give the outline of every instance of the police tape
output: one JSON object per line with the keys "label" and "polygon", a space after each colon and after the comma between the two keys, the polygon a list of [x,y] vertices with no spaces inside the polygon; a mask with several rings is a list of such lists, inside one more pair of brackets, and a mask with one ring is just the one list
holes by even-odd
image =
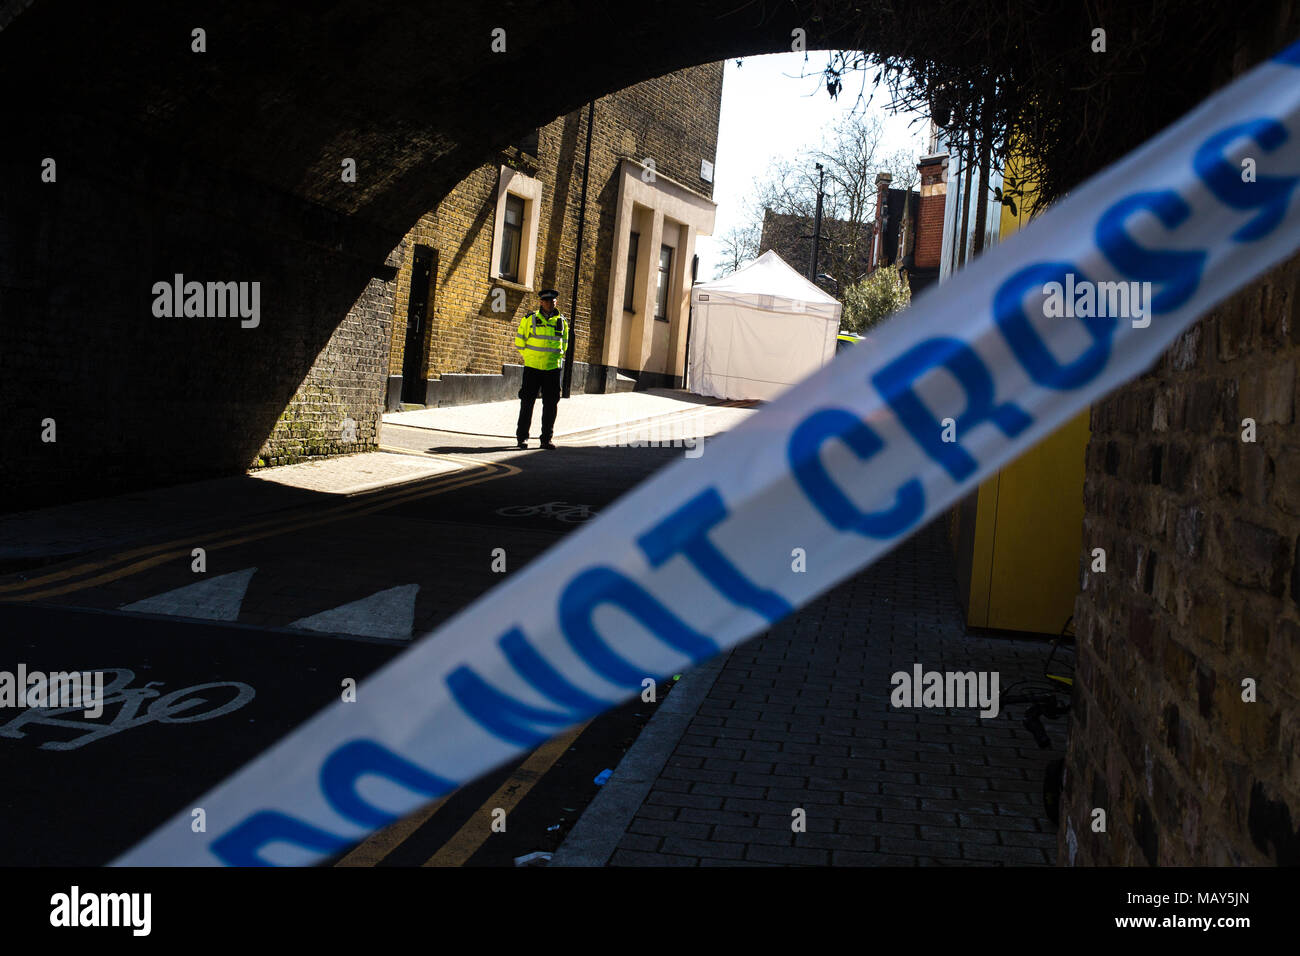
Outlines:
{"label": "police tape", "polygon": [[[194,833],[187,807],[116,861],[116,865],[305,864],[339,852],[372,832],[642,690],[644,681],[681,671],[745,640],[875,560],[936,514],[1092,402],[1147,369],[1199,315],[1300,247],[1300,46],[1299,42],[1213,96],[1179,122],[1085,184],[1024,230],[993,248],[874,334],[874,349],[848,351],[719,439],[699,459],[677,461],[416,644],[360,685],[355,703],[337,701],[198,800],[213,833]],[[1111,309],[1123,289],[1153,293],[1145,308]],[[1068,315],[1046,307],[1070,289]],[[793,571],[795,549],[804,549],[806,571]]]}

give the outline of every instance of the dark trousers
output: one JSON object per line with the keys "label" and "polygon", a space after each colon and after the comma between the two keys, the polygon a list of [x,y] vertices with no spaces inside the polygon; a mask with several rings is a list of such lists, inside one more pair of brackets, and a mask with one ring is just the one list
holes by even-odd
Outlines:
{"label": "dark trousers", "polygon": [[520,412],[516,433],[518,441],[526,441],[531,427],[535,400],[540,390],[542,401],[541,442],[551,441],[559,401],[561,384],[561,368],[545,371],[525,366],[523,370],[522,386],[518,394],[521,401]]}

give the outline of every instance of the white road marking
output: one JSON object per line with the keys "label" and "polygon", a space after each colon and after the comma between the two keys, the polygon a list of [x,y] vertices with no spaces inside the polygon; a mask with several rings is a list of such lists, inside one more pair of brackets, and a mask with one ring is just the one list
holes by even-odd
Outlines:
{"label": "white road marking", "polygon": [[253,567],[226,574],[168,591],[161,594],[122,606],[119,610],[142,613],[150,613],[212,620],[233,621],[237,619],[250,581],[257,568]]}
{"label": "white road marking", "polygon": [[292,623],[291,627],[327,632],[396,639],[409,639],[413,630],[415,602],[419,587],[416,583],[391,588],[362,599],[300,619]]}

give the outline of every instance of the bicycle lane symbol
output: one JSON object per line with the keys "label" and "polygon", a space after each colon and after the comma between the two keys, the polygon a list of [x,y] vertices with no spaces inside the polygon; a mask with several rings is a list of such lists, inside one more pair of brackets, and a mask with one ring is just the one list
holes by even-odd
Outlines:
{"label": "bicycle lane symbol", "polygon": [[562,501],[553,501],[538,505],[515,505],[503,507],[496,510],[496,515],[504,517],[530,517],[537,516],[553,518],[564,523],[578,523],[594,517],[597,513],[587,504],[572,504]]}
{"label": "bicycle lane symbol", "polygon": [[[249,684],[233,681],[208,682],[164,693],[154,687],[163,682],[153,681],[142,687],[129,687],[135,676],[131,669],[117,668],[103,671],[114,676],[104,687],[103,705],[106,709],[119,703],[122,707],[109,722],[84,717],[84,703],[64,708],[27,708],[0,728],[0,737],[25,738],[24,728],[31,726],[79,730],[82,736],[69,740],[45,741],[39,749],[61,751],[74,750],[111,735],[156,721],[167,724],[181,724],[209,720],[238,710],[255,698],[255,690]],[[195,712],[196,708],[213,702],[200,693],[219,690],[213,697],[217,700],[227,696],[231,699],[207,710]],[[149,705],[140,713],[147,700]]]}

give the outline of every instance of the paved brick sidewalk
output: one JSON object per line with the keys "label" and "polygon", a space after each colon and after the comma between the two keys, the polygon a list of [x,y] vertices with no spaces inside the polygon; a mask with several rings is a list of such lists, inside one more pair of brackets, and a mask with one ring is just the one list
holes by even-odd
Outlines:
{"label": "paved brick sidewalk", "polygon": [[460,466],[456,461],[383,451],[308,461],[296,464],[259,469],[248,474],[249,478],[276,483],[287,487],[333,494],[352,494],[425,478],[457,470]]}
{"label": "paved brick sidewalk", "polygon": [[[954,595],[952,564],[942,521],[916,534],[881,562],[730,655],[610,858],[611,865],[1043,865],[1054,862],[1056,840],[1040,804],[1044,765],[1064,749],[1064,719],[1047,724],[1055,750],[1040,750],[1020,724],[1020,706],[985,720],[974,710],[903,710],[890,707],[891,674],[921,662],[926,670],[999,671],[1003,695],[1015,680],[1040,678],[1048,650],[1041,642],[966,636]],[[792,809],[807,812],[807,833],[791,833]]]}
{"label": "paved brick sidewalk", "polygon": [[[644,391],[600,394],[576,394],[560,402],[555,431],[556,438],[716,404],[718,400],[695,395],[681,390],[652,389]],[[384,414],[383,423],[435,430],[513,439],[519,410],[518,400],[511,400],[470,405],[444,407]],[[533,435],[537,434],[540,421],[540,401],[534,411]]]}

